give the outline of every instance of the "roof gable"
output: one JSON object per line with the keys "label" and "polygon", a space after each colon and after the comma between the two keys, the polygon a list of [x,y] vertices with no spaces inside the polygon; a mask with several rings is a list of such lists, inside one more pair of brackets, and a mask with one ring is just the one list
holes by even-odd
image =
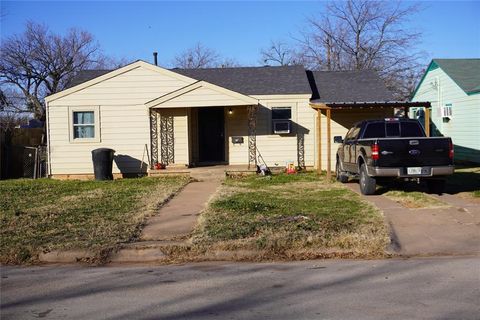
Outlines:
{"label": "roof gable", "polygon": [[[86,76],[94,76],[92,78],[49,96],[45,98],[45,102],[51,102],[94,85],[136,69],[143,68],[183,81],[186,83],[190,83],[195,82],[195,79],[190,78],[160,67],[148,63],[141,60],[137,61],[112,71],[102,70],[89,70],[85,73],[81,73],[84,80]],[[74,83],[77,83],[75,79]]]}
{"label": "roof gable", "polygon": [[[145,104],[147,108],[168,107],[175,107],[187,105],[193,107],[229,106],[238,105],[251,105],[258,104],[258,100],[248,96],[209,83],[204,81],[198,81],[194,83],[150,101]],[[208,96],[208,99],[204,100],[199,97]]]}
{"label": "roof gable", "polygon": [[468,95],[480,93],[480,59],[433,59],[428,66],[411,97],[414,97],[422,84],[427,74],[431,71],[440,68]]}

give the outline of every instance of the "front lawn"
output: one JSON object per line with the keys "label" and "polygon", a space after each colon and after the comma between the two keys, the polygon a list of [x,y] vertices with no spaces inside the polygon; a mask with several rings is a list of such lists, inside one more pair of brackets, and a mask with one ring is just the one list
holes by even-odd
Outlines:
{"label": "front lawn", "polygon": [[193,243],[207,252],[217,250],[252,250],[258,252],[258,259],[300,259],[322,257],[376,257],[384,255],[389,238],[381,213],[369,204],[361,200],[359,196],[338,183],[327,184],[324,176],[319,176],[314,173],[303,173],[295,175],[252,176],[236,179],[228,179],[202,216],[193,237]]}
{"label": "front lawn", "polygon": [[0,263],[13,263],[36,262],[39,252],[60,249],[87,249],[97,253],[97,259],[120,243],[130,241],[139,235],[140,229],[147,216],[152,214],[159,205],[188,182],[186,177],[167,177],[163,178],[150,178],[124,179],[112,181],[61,181],[48,179],[30,180],[14,180],[0,181],[0,208],[1,228]]}

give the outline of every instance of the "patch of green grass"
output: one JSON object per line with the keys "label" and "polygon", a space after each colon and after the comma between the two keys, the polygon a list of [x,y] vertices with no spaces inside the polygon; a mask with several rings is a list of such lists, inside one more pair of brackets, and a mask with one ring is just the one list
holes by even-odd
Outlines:
{"label": "patch of green grass", "polygon": [[422,192],[416,191],[391,190],[383,194],[383,195],[392,200],[395,201],[408,208],[429,208],[444,207],[449,205],[428,195]]}
{"label": "patch of green grass", "polygon": [[383,219],[379,212],[354,193],[338,183],[326,184],[325,178],[314,173],[303,173],[295,175],[280,174],[269,177],[252,176],[239,179],[227,180],[221,193],[210,205],[202,217],[193,239],[194,243],[216,247],[220,246],[250,249],[265,250],[276,257],[283,257],[303,252],[298,258],[319,254],[335,248],[349,251],[361,256],[377,256],[383,254],[388,238]]}
{"label": "patch of green grass", "polygon": [[226,180],[225,184],[231,186],[239,186],[257,189],[271,186],[287,184],[295,182],[310,182],[319,181],[321,177],[315,173],[311,172],[300,172],[296,174],[287,174],[283,173],[266,176],[251,175],[239,178],[234,178]]}
{"label": "patch of green grass", "polygon": [[61,181],[48,179],[28,180],[14,180],[0,181],[0,217],[2,225],[1,231],[0,262],[5,263],[34,262],[39,252],[58,249],[87,249],[98,252],[111,248],[120,243],[128,241],[137,236],[146,216],[152,213],[153,209],[188,182],[187,178],[177,177],[124,179],[110,181]]}

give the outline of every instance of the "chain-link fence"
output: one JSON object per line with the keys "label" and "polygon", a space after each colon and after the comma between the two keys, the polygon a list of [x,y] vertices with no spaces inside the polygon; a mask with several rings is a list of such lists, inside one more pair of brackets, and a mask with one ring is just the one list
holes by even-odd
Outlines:
{"label": "chain-link fence", "polygon": [[0,140],[1,143],[0,148],[0,178],[3,179],[28,178],[36,179],[37,178],[46,177],[47,173],[46,171],[47,163],[47,151],[46,146],[36,146],[34,147],[9,144],[9,139],[3,134]]}

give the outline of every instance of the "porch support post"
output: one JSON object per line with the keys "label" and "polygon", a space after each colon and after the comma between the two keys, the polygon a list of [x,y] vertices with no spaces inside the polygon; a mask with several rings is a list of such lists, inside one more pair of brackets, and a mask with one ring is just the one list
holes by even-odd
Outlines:
{"label": "porch support post", "polygon": [[326,111],[327,119],[327,182],[330,182],[331,176],[331,110],[329,107]]}
{"label": "porch support post", "polygon": [[256,148],[257,150],[256,141],[256,119],[257,115],[258,105],[249,105],[248,108],[248,141],[249,161],[248,168],[249,170],[252,166],[256,167],[257,163]]}
{"label": "porch support post", "polygon": [[156,163],[158,163],[158,114],[156,110],[152,108],[149,109],[150,129],[150,153],[151,159],[150,163],[151,169],[154,169]]}

